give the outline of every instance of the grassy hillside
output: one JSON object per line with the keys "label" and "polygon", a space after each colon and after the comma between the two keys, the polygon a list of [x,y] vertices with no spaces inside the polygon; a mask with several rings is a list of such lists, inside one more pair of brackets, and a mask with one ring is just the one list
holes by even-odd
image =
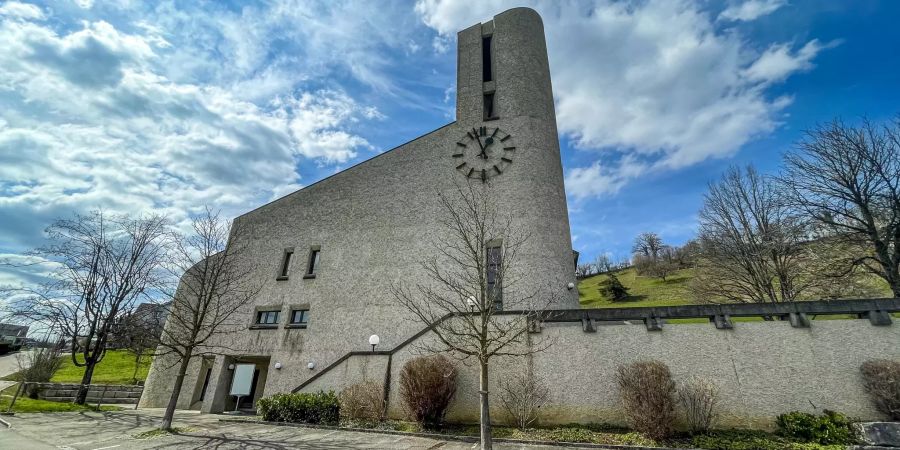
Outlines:
{"label": "grassy hillside", "polygon": [[[580,280],[578,284],[580,304],[584,308],[637,307],[664,306],[670,306],[698,303],[692,299],[687,287],[694,274],[694,269],[684,269],[675,272],[664,281],[658,278],[638,275],[633,267],[615,272],[620,281],[629,291],[629,296],[625,301],[613,302],[601,295],[599,288],[601,283],[609,277],[605,274],[597,275]],[[891,297],[891,292],[886,282],[882,279],[872,275],[866,282],[871,283],[872,295],[876,297]]]}
{"label": "grassy hillside", "polygon": [[[133,354],[123,350],[110,350],[96,367],[92,379],[93,384],[131,384],[135,368],[135,359]],[[79,383],[84,373],[84,367],[78,367],[73,364],[70,355],[65,355],[62,365],[51,380],[52,382],[67,383]],[[143,357],[137,372],[137,380],[145,380],[151,364],[151,358]]]}
{"label": "grassy hillside", "polygon": [[629,291],[629,296],[625,301],[613,302],[601,295],[599,288],[602,282],[607,279],[607,275],[603,274],[597,275],[580,280],[578,284],[580,304],[585,308],[624,307],[655,306],[667,306],[688,304],[692,303],[687,290],[687,284],[693,275],[693,269],[687,269],[676,271],[664,281],[658,278],[637,275],[634,267],[616,272],[617,277]]}

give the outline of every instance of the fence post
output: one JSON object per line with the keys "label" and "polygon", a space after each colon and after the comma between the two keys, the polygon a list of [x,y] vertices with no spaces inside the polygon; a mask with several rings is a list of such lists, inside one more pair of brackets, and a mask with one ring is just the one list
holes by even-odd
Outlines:
{"label": "fence post", "polygon": [[104,387],[99,398],[97,402],[96,410],[99,411],[100,409],[100,405],[103,399],[108,388],[108,385],[104,385]]}
{"label": "fence post", "polygon": [[25,382],[20,382],[12,400],[11,401],[9,406],[5,414],[12,415],[12,410],[17,399],[23,389],[25,384],[28,384]]}

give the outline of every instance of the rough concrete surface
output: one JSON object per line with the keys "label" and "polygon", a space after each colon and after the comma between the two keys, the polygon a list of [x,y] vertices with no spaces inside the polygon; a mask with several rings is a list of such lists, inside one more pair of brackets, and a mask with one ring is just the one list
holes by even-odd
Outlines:
{"label": "rough concrete surface", "polygon": [[[93,412],[42,414],[22,414],[8,418],[13,428],[0,430],[0,449],[62,449],[85,450],[140,449],[337,449],[436,449],[460,450],[472,448],[473,444],[417,437],[244,423],[219,422],[220,415],[205,415],[189,412],[178,412],[175,422],[175,427],[190,427],[192,431],[148,439],[135,439],[136,434],[153,429],[158,425],[163,410],[143,410],[100,413]],[[555,448],[547,446],[500,444],[493,447],[500,450],[523,449],[535,450]]]}

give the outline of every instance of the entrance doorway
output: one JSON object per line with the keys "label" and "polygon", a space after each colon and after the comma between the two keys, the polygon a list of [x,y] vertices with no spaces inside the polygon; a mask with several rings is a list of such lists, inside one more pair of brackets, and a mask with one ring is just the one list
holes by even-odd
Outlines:
{"label": "entrance doorway", "polygon": [[[227,377],[227,389],[222,393],[226,396],[224,404],[224,411],[239,411],[251,413],[255,413],[257,401],[264,396],[264,391],[270,359],[270,357],[248,357],[244,356],[227,358],[227,363],[226,367],[229,367]],[[242,376],[236,373],[242,365],[245,367],[252,364],[253,369],[249,389],[249,393],[240,397],[240,403],[236,405],[237,397],[230,394],[236,378]],[[241,378],[238,382],[246,383],[247,378]]]}

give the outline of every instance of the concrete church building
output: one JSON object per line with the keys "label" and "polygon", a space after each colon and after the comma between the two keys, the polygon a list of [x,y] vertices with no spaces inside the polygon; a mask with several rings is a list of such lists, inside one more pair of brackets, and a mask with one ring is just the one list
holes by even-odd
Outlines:
{"label": "concrete church building", "polygon": [[[473,26],[458,33],[458,56],[456,121],[321,181],[235,218],[233,240],[249,247],[243,256],[264,285],[251,308],[239,312],[248,326],[226,343],[232,354],[194,361],[185,382],[178,408],[216,412],[235,409],[234,398],[228,395],[234,363],[255,363],[253,392],[239,406],[250,409],[261,396],[295,390],[300,384],[351,351],[368,350],[368,337],[374,333],[382,338],[378,349],[390,349],[422,330],[422,324],[406,319],[409,313],[393,301],[389,288],[394,280],[415,281],[424,278],[420,263],[431,254],[442,211],[436,193],[452,193],[469,179],[478,189],[487,189],[504,213],[510,213],[532,234],[518,257],[520,288],[556,300],[552,308],[579,308],[577,290],[572,288],[575,261],[573,256],[547,53],[541,18],[532,9],[516,8],[497,15],[492,21]],[[141,405],[145,407],[165,407],[175,373],[158,359],[151,368]]]}
{"label": "concrete church building", "polygon": [[[404,416],[396,383],[404,363],[417,355],[416,345],[434,338],[391,296],[390,287],[395,280],[413,284],[426,278],[419,264],[435,252],[432,242],[443,239],[442,212],[436,195],[454,193],[465,180],[486,191],[532,235],[517,257],[519,285],[503,287],[504,310],[520,309],[513,288],[553,301],[554,313],[529,326],[529,338],[553,341],[551,348],[524,358],[503,358],[491,360],[491,386],[526,367],[530,375],[548,385],[550,402],[541,408],[541,423],[593,422],[625,425],[615,379],[618,366],[652,358],[667,364],[676,383],[697,375],[719,386],[722,427],[772,427],[776,415],[795,410],[819,413],[821,407],[866,420],[883,418],[868,398],[860,376],[859,365],[873,359],[900,359],[900,328],[890,314],[900,312],[900,299],[838,300],[772,304],[695,305],[639,308],[579,309],[577,290],[568,288],[574,281],[574,264],[546,48],[540,16],[530,9],[518,8],[498,14],[492,21],[471,27],[458,33],[457,121],[235,219],[231,241],[247,247],[239,262],[264,286],[250,307],[236,313],[247,325],[217,345],[229,349],[214,357],[192,359],[177,407],[208,412],[253,408],[259,397],[286,392],[337,391],[362,380],[383,383],[390,417]],[[475,422],[478,418],[478,364],[459,364],[458,389],[447,418],[455,422]],[[162,357],[154,360],[140,404],[145,407],[165,407],[176,373]],[[775,317],[783,319],[733,323],[732,317]],[[230,394],[236,385],[247,389],[238,406]],[[382,338],[377,352],[371,351],[367,339],[375,333]],[[860,318],[844,320],[809,320],[822,314]],[[708,318],[688,324],[669,319]]]}

